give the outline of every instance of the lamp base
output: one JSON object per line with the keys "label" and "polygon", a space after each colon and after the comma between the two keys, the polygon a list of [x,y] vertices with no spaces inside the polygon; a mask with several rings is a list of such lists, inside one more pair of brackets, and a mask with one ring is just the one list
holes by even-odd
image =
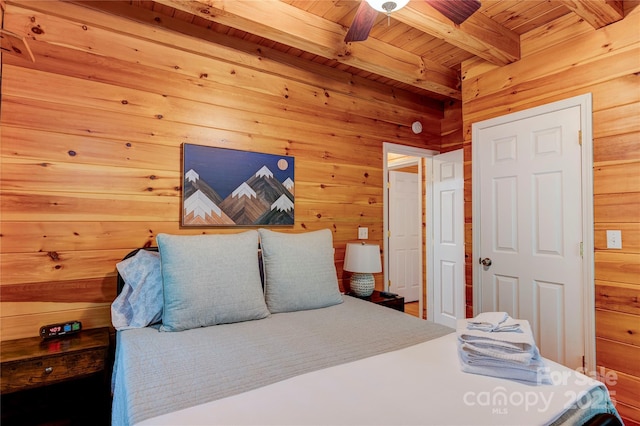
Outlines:
{"label": "lamp base", "polygon": [[350,289],[356,296],[361,297],[366,297],[370,296],[373,292],[375,288],[375,281],[373,275],[370,273],[353,273],[350,282]]}

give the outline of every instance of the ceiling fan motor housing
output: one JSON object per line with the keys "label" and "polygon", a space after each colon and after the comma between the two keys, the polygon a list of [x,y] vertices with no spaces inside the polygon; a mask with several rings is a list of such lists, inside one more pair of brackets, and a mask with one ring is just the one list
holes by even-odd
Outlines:
{"label": "ceiling fan motor housing", "polygon": [[[357,41],[363,41],[367,39],[370,31],[376,21],[378,12],[386,13],[389,26],[391,11],[396,12],[406,6],[410,0],[362,0],[357,10],[352,23],[344,39],[346,43]],[[441,13],[455,24],[459,25],[480,8],[481,4],[479,0],[423,0]]]}
{"label": "ceiling fan motor housing", "polygon": [[393,0],[389,1],[381,0],[367,0],[367,3],[374,9],[380,12],[387,13],[387,14],[393,11],[397,11],[403,7],[408,3],[408,0],[397,0],[393,1]]}
{"label": "ceiling fan motor housing", "polygon": [[384,3],[383,2],[382,7],[385,11],[390,12],[396,9],[397,7],[397,3],[393,1],[388,1]]}

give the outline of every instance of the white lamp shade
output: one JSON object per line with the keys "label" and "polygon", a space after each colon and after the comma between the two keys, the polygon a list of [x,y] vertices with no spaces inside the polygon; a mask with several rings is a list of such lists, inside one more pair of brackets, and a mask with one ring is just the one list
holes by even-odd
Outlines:
{"label": "white lamp shade", "polygon": [[374,9],[380,12],[387,13],[394,12],[399,10],[403,7],[406,6],[409,0],[391,0],[393,1],[385,0],[366,0],[369,5]]}
{"label": "white lamp shade", "polygon": [[344,264],[344,270],[357,273],[377,273],[382,271],[380,255],[380,246],[378,245],[357,243],[347,243]]}

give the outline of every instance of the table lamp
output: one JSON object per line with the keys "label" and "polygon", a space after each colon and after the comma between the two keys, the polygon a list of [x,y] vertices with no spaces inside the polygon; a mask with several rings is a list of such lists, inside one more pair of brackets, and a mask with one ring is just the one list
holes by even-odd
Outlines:
{"label": "table lamp", "polygon": [[373,293],[375,286],[375,281],[372,274],[382,272],[379,245],[367,244],[360,242],[356,243],[347,243],[344,264],[344,270],[348,271],[353,273],[350,282],[350,289],[357,297],[368,297]]}

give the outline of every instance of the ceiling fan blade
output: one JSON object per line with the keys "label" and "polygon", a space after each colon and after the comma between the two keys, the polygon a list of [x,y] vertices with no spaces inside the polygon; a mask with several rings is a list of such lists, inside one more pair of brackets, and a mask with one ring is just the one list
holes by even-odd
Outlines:
{"label": "ceiling fan blade", "polygon": [[425,0],[428,4],[437,10],[456,24],[458,25],[462,23],[481,7],[481,3],[477,0]]}
{"label": "ceiling fan blade", "polygon": [[367,39],[371,29],[373,26],[378,15],[378,12],[374,9],[364,0],[362,0],[351,25],[345,37],[344,42],[363,41]]}

